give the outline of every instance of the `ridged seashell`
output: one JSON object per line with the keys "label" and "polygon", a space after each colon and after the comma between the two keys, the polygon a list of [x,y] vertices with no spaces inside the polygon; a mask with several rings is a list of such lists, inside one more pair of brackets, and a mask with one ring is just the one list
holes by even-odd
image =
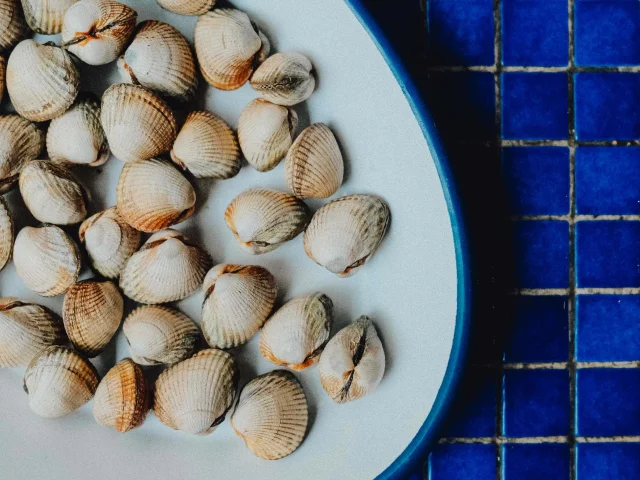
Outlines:
{"label": "ridged seashell", "polygon": [[33,358],[26,371],[24,379],[24,387],[29,396],[29,406],[34,413],[45,418],[54,418],[61,417],[79,408],[88,402],[93,396],[99,384],[98,374],[94,366],[78,353],[69,348],[61,346],[50,346],[41,351]]}
{"label": "ridged seashell", "polygon": [[256,456],[268,460],[280,459],[292,453],[300,446],[306,434],[309,415],[307,401],[302,385],[290,371],[277,370],[257,377],[247,383],[240,393],[238,402],[231,417],[231,424],[237,434],[244,440],[246,445]]}
{"label": "ridged seashell", "polygon": [[65,166],[42,160],[32,160],[23,167],[19,177],[19,186],[21,195],[27,207],[33,216],[41,222],[62,225],[69,225],[81,222],[86,216],[86,192],[71,171]]}
{"label": "ridged seashell", "polygon": [[118,68],[123,79],[128,83],[138,84],[155,91],[162,95],[176,98],[182,101],[187,101],[193,97],[198,85],[198,79],[195,62],[192,50],[187,40],[177,29],[166,23],[152,20],[148,20],[139,25],[132,43],[127,48],[124,54],[118,61]]}
{"label": "ridged seashell", "polygon": [[332,323],[333,303],[329,297],[322,293],[317,292],[311,295],[296,297],[285,304],[263,325],[260,341],[260,353],[270,362],[296,370],[303,370],[316,362],[329,338]]}
{"label": "ridged seashell", "polygon": [[19,0],[0,0],[0,51],[11,48],[30,33],[23,15],[22,7]]}
{"label": "ridged seashell", "polygon": [[22,5],[26,21],[30,28],[37,33],[42,34],[57,34],[61,32],[65,15],[68,9],[79,0],[22,0]]}
{"label": "ridged seashell", "polygon": [[164,306],[147,305],[139,307],[129,314],[123,324],[123,331],[128,343],[131,356],[136,363],[143,365],[173,364],[190,356],[195,350],[200,334],[200,329],[189,317],[177,310]]}
{"label": "ridged seashell", "polygon": [[149,409],[149,387],[145,378],[142,368],[128,358],[121,361],[112,368],[108,372],[101,381],[95,393],[93,412],[94,417],[99,424],[113,428],[117,431],[123,433],[142,425]]}
{"label": "ridged seashell", "polygon": [[161,422],[174,429],[197,435],[208,435],[222,422],[233,403],[237,389],[238,373],[235,363],[231,355],[219,349],[209,349],[201,351],[192,357],[170,367],[159,376],[156,382],[154,409],[156,415]]}
{"label": "ridged seashell", "polygon": [[176,121],[173,113],[166,103],[154,93],[142,87],[129,84],[116,84],[109,87],[105,92],[102,98],[101,121],[112,152],[117,158],[125,162],[150,159],[170,149],[176,137],[177,131]]}
{"label": "ridged seashell", "polygon": [[352,275],[364,265],[373,255],[386,233],[390,215],[389,209],[386,203],[377,197],[369,195],[349,195],[335,200],[327,204],[315,213],[304,235],[304,247],[307,254],[312,260],[338,276],[343,277]]}
{"label": "ridged seashell", "polygon": [[33,123],[17,115],[8,115],[0,116],[0,193],[4,193],[10,189],[15,183],[24,164],[38,157],[44,146],[44,133]]}
{"label": "ridged seashell", "polygon": [[174,162],[190,172],[197,178],[205,178],[226,179],[236,176],[241,166],[241,158],[239,146],[234,132],[221,118],[207,111],[196,111],[190,113],[178,135],[171,151],[171,157]]}
{"label": "ridged seashell", "polygon": [[271,313],[277,294],[277,286],[273,275],[266,269],[260,266],[247,266],[228,264],[222,264],[216,266],[207,273],[203,283],[205,298],[203,304],[201,325],[205,339],[211,346],[224,349],[238,346],[246,342],[260,329]]}
{"label": "ridged seashell", "polygon": [[309,59],[300,53],[289,52],[275,54],[267,59],[257,68],[250,81],[251,87],[264,98],[276,104],[287,106],[291,106],[301,103],[310,97],[315,88],[315,77],[313,71],[313,66]]}
{"label": "ridged seashell", "polygon": [[366,316],[361,316],[355,322],[339,331],[328,343],[321,355],[318,366],[321,382],[325,390],[334,401],[340,404],[360,398],[376,388],[384,375],[385,367],[385,356],[382,344],[371,320]]}
{"label": "ridged seashell", "polygon": [[65,15],[61,35],[65,47],[84,62],[91,65],[102,65],[116,60],[129,40],[135,28],[137,16],[136,11],[124,4],[111,0],[81,0],[68,9]]}
{"label": "ridged seashell", "polygon": [[127,261],[139,248],[142,237],[141,233],[129,225],[119,214],[116,207],[112,207],[85,220],[81,225],[79,231],[79,238],[85,247],[94,269],[107,278],[115,279],[119,276]]}
{"label": "ridged seashell", "polygon": [[294,135],[298,122],[298,116],[293,109],[274,104],[266,100],[258,98],[252,101],[244,108],[240,116],[238,126],[238,137],[241,149],[249,164],[259,171],[264,172],[273,169],[285,156],[293,141]]}
{"label": "ridged seashell", "polygon": [[2,102],[4,94],[5,86],[6,63],[6,61],[4,57],[0,57],[0,103]]}
{"label": "ridged seashell", "polygon": [[117,331],[123,316],[123,299],[116,285],[109,281],[84,280],[76,283],[66,292],[62,309],[62,316],[66,332],[71,342],[80,352],[89,357],[94,357],[103,351]]}
{"label": "ridged seashell", "polygon": [[66,343],[66,339],[61,321],[54,313],[40,305],[25,303],[15,298],[0,298],[0,367],[26,367],[36,354],[47,346]]}
{"label": "ridged seashell", "polygon": [[262,254],[271,251],[300,234],[308,223],[308,209],[304,203],[292,195],[283,192],[260,189],[250,189],[235,197],[225,211],[225,221],[243,249],[252,254]]}
{"label": "ridged seashell", "polygon": [[217,1],[215,0],[157,0],[158,4],[163,8],[177,14],[193,16],[196,15],[201,15],[212,9]]}
{"label": "ridged seashell", "polygon": [[240,88],[249,80],[256,66],[268,56],[270,49],[270,45],[268,40],[246,13],[235,9],[215,9],[200,16],[196,24],[194,33],[195,49],[201,72],[208,83],[221,90],[234,90]]}
{"label": "ridged seashell", "polygon": [[201,285],[207,272],[212,267],[212,260],[208,253],[200,247],[189,242],[187,238],[177,231],[169,229],[151,236],[138,252],[131,257],[123,269],[120,279],[120,285],[125,295],[138,302],[148,304],[158,304],[181,300],[193,294]]}
{"label": "ridged seashell", "polygon": [[181,222],[190,217],[195,210],[196,194],[192,185],[177,168],[171,162],[156,158],[154,159],[126,163],[119,177],[116,195],[118,212],[130,226],[144,232],[156,232]]}
{"label": "ridged seashell", "polygon": [[14,239],[14,226],[12,216],[4,198],[0,197],[0,271],[4,268],[10,259],[12,254]]}
{"label": "ridged seashell", "polygon": [[79,73],[69,54],[61,48],[53,45],[41,45],[29,39],[21,42],[15,47],[8,59],[6,77],[7,89],[15,110],[21,115],[31,121],[40,122],[50,120],[64,113],[73,103],[79,91]]}
{"label": "ridged seashell", "polygon": [[59,227],[52,225],[39,227],[24,227],[17,235],[14,246],[13,259],[17,273],[28,288],[43,296],[53,296],[63,293],[77,281],[81,266],[81,259],[79,249],[72,239]]}

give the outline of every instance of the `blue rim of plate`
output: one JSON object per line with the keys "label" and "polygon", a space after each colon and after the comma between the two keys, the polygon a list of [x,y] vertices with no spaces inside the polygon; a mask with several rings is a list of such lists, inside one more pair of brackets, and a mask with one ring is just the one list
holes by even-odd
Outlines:
{"label": "blue rim of plate", "polygon": [[445,375],[433,405],[425,421],[414,438],[396,460],[379,475],[377,479],[404,479],[412,475],[422,479],[422,465],[435,441],[448,411],[462,376],[469,340],[471,301],[470,258],[461,205],[456,189],[453,176],[433,121],[424,103],[418,90],[399,56],[385,34],[369,12],[362,0],[344,0],[358,19],[375,44],[390,68],[406,97],[423,133],[431,153],[440,179],[448,209],[453,233],[457,275],[457,311],[453,342]]}

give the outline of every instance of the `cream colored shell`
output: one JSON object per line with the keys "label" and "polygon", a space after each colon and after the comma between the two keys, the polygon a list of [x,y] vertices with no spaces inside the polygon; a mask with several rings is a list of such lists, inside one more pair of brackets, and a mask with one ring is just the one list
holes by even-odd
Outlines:
{"label": "cream colored shell", "polygon": [[40,128],[31,122],[18,115],[0,115],[0,193],[4,193],[10,189],[18,179],[18,176],[24,164],[38,157],[44,146],[44,134]]}
{"label": "cream colored shell", "polygon": [[300,53],[290,52],[273,54],[260,65],[251,78],[251,86],[265,99],[280,105],[290,106],[298,104],[309,98],[315,89],[315,78],[312,65],[309,59]]}
{"label": "cream colored shell", "polygon": [[0,197],[0,271],[4,268],[9,261],[12,255],[14,239],[14,225],[11,212],[4,198]]}
{"label": "cream colored shell", "polygon": [[194,16],[195,15],[201,15],[212,9],[216,5],[216,0],[157,0],[158,4],[163,8],[177,14]]}
{"label": "cream colored shell", "polygon": [[20,0],[0,0],[0,51],[10,49],[29,34],[29,30],[25,21]]}
{"label": "cream colored shell", "polygon": [[61,32],[65,14],[70,7],[75,4],[79,0],[22,0],[22,5],[27,23],[31,29],[37,33],[44,34],[57,34]]}

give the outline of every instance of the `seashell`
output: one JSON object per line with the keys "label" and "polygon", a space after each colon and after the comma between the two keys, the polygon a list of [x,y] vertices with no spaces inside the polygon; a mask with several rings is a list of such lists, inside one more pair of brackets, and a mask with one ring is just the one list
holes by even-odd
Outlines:
{"label": "seashell", "polygon": [[109,63],[117,59],[132,35],[135,28],[137,16],[136,11],[124,4],[111,0],[81,0],[69,8],[65,15],[61,35],[63,46],[85,63],[92,65],[101,65]]}
{"label": "seashell", "polygon": [[117,211],[116,206],[98,213],[83,222],[80,227],[79,234],[80,241],[84,244],[94,269],[107,278],[115,279],[119,276],[127,261],[138,249],[141,243],[141,233],[127,224]]}
{"label": "seashell", "polygon": [[158,158],[153,159],[127,163],[122,170],[118,183],[116,195],[118,212],[124,218],[127,223],[138,230],[146,232],[155,232],[184,221],[192,215],[195,209],[196,195],[194,188],[191,184],[172,163]]}
{"label": "seashell", "polygon": [[0,103],[1,103],[4,95],[5,83],[6,61],[4,57],[0,57]]}
{"label": "seashell", "polygon": [[129,259],[121,274],[120,285],[125,295],[138,302],[148,304],[156,304],[177,301],[192,295],[202,283],[206,273],[212,267],[212,260],[208,253],[200,247],[189,242],[187,238],[177,231],[170,229],[151,235],[138,252]]}
{"label": "seashell", "polygon": [[222,422],[233,403],[237,388],[238,376],[237,368],[231,355],[219,349],[209,349],[201,351],[192,357],[170,367],[160,374],[156,382],[154,409],[156,415],[161,422],[174,429],[197,435],[208,435]]}
{"label": "seashell", "polygon": [[24,387],[29,396],[29,406],[34,413],[45,418],[57,418],[68,414],[86,404],[93,396],[99,384],[98,374],[94,366],[78,353],[69,348],[61,346],[50,346],[39,352],[33,359],[26,370],[24,380]]}
{"label": "seashell", "polygon": [[320,198],[326,198],[332,196],[342,184],[344,172],[344,162],[336,138],[327,125],[318,122],[306,128],[299,136],[288,151],[285,163],[285,175],[288,186],[295,195],[302,199],[311,197]]}
{"label": "seashell", "polygon": [[40,122],[50,120],[64,113],[73,103],[79,91],[79,73],[69,54],[61,48],[54,45],[41,45],[29,39],[21,42],[15,47],[8,59],[6,75],[6,82],[9,96],[17,113],[31,121]]}
{"label": "seashell", "polygon": [[66,292],[62,309],[62,315],[66,333],[73,344],[80,352],[89,357],[94,357],[103,351],[117,331],[123,316],[123,299],[116,285],[109,281],[84,280],[76,283]]}
{"label": "seashell", "polygon": [[69,8],[79,0],[22,0],[22,5],[26,22],[33,31],[40,34],[57,34],[61,32],[65,15]]}
{"label": "seashell", "polygon": [[14,185],[24,164],[37,158],[44,146],[44,134],[35,124],[15,114],[0,116],[0,193],[5,193]]}
{"label": "seashell", "polygon": [[0,51],[10,49],[30,33],[25,20],[21,5],[19,0],[0,0]]}
{"label": "seashell", "polygon": [[329,338],[332,322],[333,303],[329,297],[322,293],[317,292],[311,295],[296,297],[285,304],[263,325],[260,341],[260,353],[270,362],[296,370],[303,370],[316,362]]}
{"label": "seashell", "polygon": [[271,313],[277,294],[277,286],[273,275],[266,269],[260,266],[247,266],[227,264],[222,264],[216,266],[208,272],[204,280],[203,287],[205,298],[203,304],[201,325],[204,336],[210,346],[224,349],[238,346],[246,342],[260,329]]}
{"label": "seashell", "polygon": [[2,270],[10,260],[12,254],[14,239],[14,225],[11,213],[4,198],[0,197],[0,270]]}
{"label": "seashell", "polygon": [[190,356],[195,350],[200,334],[199,328],[189,317],[175,309],[164,306],[157,306],[147,305],[139,307],[129,314],[123,324],[123,331],[128,343],[131,356],[136,363],[143,365],[173,364]]}
{"label": "seashell", "polygon": [[163,8],[177,14],[193,16],[204,14],[213,8],[216,3],[216,0],[157,0],[158,4]]}
{"label": "seashell", "polygon": [[26,367],[36,354],[47,346],[66,343],[66,339],[61,321],[55,314],[46,308],[36,304],[25,303],[15,298],[6,297],[0,299],[0,367]]}
{"label": "seashell", "polygon": [[233,130],[219,117],[209,112],[203,111],[196,111],[189,114],[175,141],[171,154],[172,160],[198,178],[204,178],[227,179],[235,176],[239,172],[241,164],[240,150]]}
{"label": "seashell", "polygon": [[123,433],[142,425],[149,409],[149,387],[145,378],[142,368],[128,358],[121,361],[112,368],[108,372],[101,381],[95,393],[93,412],[94,417],[99,424],[113,428],[117,431]]}
{"label": "seashell", "polygon": [[177,131],[176,121],[172,111],[162,99],[150,91],[142,87],[128,84],[116,84],[109,87],[105,92],[102,98],[101,121],[112,152],[117,158],[125,162],[149,159],[170,149],[176,137]]}
{"label": "seashell", "polygon": [[244,85],[250,78],[256,66],[268,56],[270,49],[270,45],[268,40],[246,13],[235,9],[226,8],[213,10],[205,13],[199,17],[195,27],[194,36],[196,55],[204,78],[211,85],[222,90],[235,90]]}
{"label": "seashell", "polygon": [[376,330],[371,320],[366,316],[361,316],[355,322],[339,331],[328,343],[321,355],[318,366],[321,382],[325,390],[334,401],[339,404],[358,399],[375,389],[382,379],[385,369],[385,354]]}
{"label": "seashell", "polygon": [[138,27],[134,39],[118,62],[118,68],[124,82],[138,84],[157,92],[163,96],[173,97],[181,101],[188,101],[193,97],[198,85],[196,66],[192,50],[186,38],[176,29],[170,25],[159,21],[150,20],[141,23]]}
{"label": "seashell", "polygon": [[301,103],[310,97],[315,88],[315,78],[312,64],[309,59],[300,53],[288,52],[284,53],[278,53],[266,59],[256,70],[250,80],[251,87],[265,99],[278,105],[291,106]]}
{"label": "seashell", "polygon": [[237,434],[244,440],[246,445],[256,456],[268,460],[280,459],[292,453],[300,446],[306,434],[309,417],[308,405],[302,385],[290,371],[276,370],[252,379],[241,391],[238,402],[231,417],[231,424]]}
{"label": "seashell", "polygon": [[331,272],[341,277],[350,276],[360,269],[372,256],[386,233],[390,215],[389,209],[386,203],[377,197],[369,195],[349,195],[335,200],[327,204],[315,213],[304,235],[304,247],[307,254],[311,259]]}
{"label": "seashell", "polygon": [[84,165],[94,167],[102,165],[109,159],[110,151],[100,120],[100,102],[93,94],[86,93],[79,96],[73,106],[60,116],[52,120],[48,128],[46,137],[47,151],[51,160],[56,163],[61,163],[73,165]]}
{"label": "seashell", "polygon": [[17,273],[28,288],[43,296],[53,296],[63,293],[77,281],[81,266],[81,259],[79,249],[72,239],[60,228],[53,225],[38,227],[24,227],[17,235],[14,246],[13,258]]}
{"label": "seashell", "polygon": [[225,221],[243,249],[252,254],[262,254],[271,251],[300,234],[308,223],[308,209],[302,201],[289,194],[277,191],[260,189],[249,189],[235,197],[225,211]]}
{"label": "seashell", "polygon": [[27,207],[33,216],[41,222],[62,225],[69,225],[81,222],[86,216],[86,191],[67,166],[54,164],[48,161],[38,160],[32,160],[23,167],[19,177],[19,186],[21,195]]}
{"label": "seashell", "polygon": [[241,113],[238,125],[238,137],[241,149],[249,164],[259,171],[264,172],[273,169],[285,156],[293,141],[294,135],[298,122],[298,116],[293,109],[271,103],[266,100],[258,98],[249,103]]}

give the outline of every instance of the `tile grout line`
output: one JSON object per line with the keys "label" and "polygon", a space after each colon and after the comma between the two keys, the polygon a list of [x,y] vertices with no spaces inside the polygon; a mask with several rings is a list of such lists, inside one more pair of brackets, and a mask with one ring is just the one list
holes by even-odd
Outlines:
{"label": "tile grout line", "polygon": [[[501,436],[497,437],[445,437],[440,439],[439,444],[485,444],[489,445],[494,444],[500,445],[509,444],[570,444],[570,437],[560,436],[538,437],[508,437]],[[592,436],[588,437],[575,437],[576,443],[635,443],[640,442],[640,436],[629,436],[597,437]]]}
{"label": "tile grout line", "polygon": [[[562,73],[566,72],[577,73],[640,73],[640,66],[617,66],[613,67],[601,66],[596,67],[578,66],[571,64],[565,67],[520,66],[502,66],[500,70],[506,72],[548,73]],[[452,73],[463,72],[480,72],[495,73],[498,69],[494,66],[469,66],[459,65],[449,66],[444,65],[440,66],[427,66],[426,72]]]}

